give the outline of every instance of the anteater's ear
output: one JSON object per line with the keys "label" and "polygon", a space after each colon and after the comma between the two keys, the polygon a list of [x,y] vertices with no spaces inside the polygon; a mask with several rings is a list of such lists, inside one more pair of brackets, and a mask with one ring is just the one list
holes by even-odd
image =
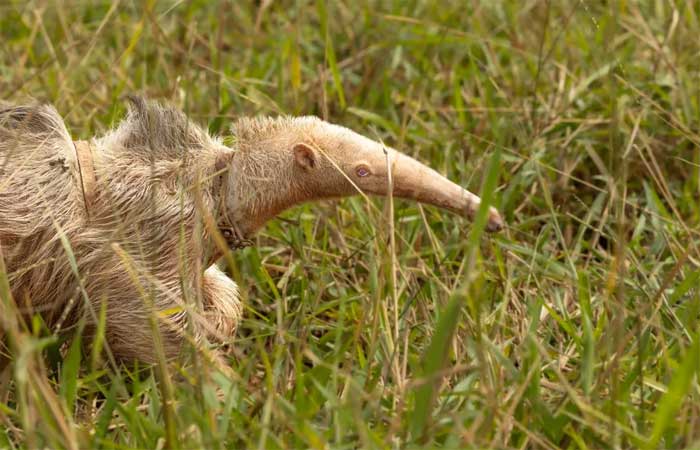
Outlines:
{"label": "anteater's ear", "polygon": [[316,165],[316,154],[314,150],[308,145],[304,143],[298,143],[294,145],[293,150],[296,163],[304,170],[308,170],[313,169]]}

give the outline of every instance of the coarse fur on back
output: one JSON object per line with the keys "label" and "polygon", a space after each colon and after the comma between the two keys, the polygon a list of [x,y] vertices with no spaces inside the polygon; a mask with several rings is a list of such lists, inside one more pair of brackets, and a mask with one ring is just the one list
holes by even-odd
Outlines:
{"label": "coarse fur on back", "polygon": [[[127,117],[112,131],[92,142],[99,185],[96,203],[88,218],[81,193],[74,144],[62,120],[53,107],[39,104],[6,108],[0,111],[0,241],[13,297],[24,317],[39,312],[52,332],[71,327],[83,316],[87,321],[87,334],[92,331],[93,321],[105,300],[107,308],[107,341],[114,356],[121,360],[153,362],[155,357],[147,303],[152,302],[155,313],[168,311],[161,327],[162,341],[166,355],[175,357],[181,349],[188,312],[193,311],[197,296],[202,299],[200,314],[189,314],[201,323],[193,337],[196,341],[206,335],[231,336],[241,311],[235,284],[213,265],[201,277],[181,276],[208,267],[207,228],[195,230],[200,221],[198,210],[215,211],[217,199],[212,189],[216,161],[231,156],[233,152],[190,121],[179,111],[134,97]],[[77,263],[77,275],[71,267],[69,251]]]}

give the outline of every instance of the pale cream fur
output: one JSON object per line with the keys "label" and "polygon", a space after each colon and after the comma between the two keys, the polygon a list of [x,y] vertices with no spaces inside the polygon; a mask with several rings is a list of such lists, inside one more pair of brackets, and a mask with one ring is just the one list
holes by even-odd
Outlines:
{"label": "pale cream fur", "polygon": [[[386,159],[388,153],[394,176],[393,194],[441,206],[471,217],[481,200],[415,160],[349,130],[312,117],[241,119],[233,127],[235,145],[230,149],[174,109],[135,98],[125,120],[106,135],[92,140],[97,180],[96,201],[88,219],[82,197],[73,141],[58,113],[51,106],[39,105],[0,108],[0,240],[14,300],[26,316],[39,312],[51,329],[71,329],[81,317],[86,319],[88,336],[93,330],[96,315],[105,301],[107,314],[106,342],[117,360],[155,362],[156,356],[149,319],[155,311],[166,358],[178,357],[188,336],[193,342],[224,341],[233,335],[242,311],[236,284],[212,263],[218,254],[209,224],[229,219],[247,236],[252,236],[262,225],[282,211],[301,202],[352,195],[361,190],[382,196],[389,189]],[[499,215],[492,208],[489,227],[495,230],[503,226]],[[71,269],[69,250],[76,260],[78,275]]]}

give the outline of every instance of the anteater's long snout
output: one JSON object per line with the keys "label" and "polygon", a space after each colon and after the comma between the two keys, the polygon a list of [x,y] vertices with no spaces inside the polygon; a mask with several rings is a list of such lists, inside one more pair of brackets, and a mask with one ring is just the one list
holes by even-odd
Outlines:
{"label": "anteater's long snout", "polygon": [[[468,218],[473,219],[481,203],[481,198],[451,181],[434,170],[408,156],[390,149],[390,155],[392,164],[393,192],[395,196],[402,198],[409,199],[447,209]],[[490,232],[500,231],[504,226],[504,222],[496,208],[490,207],[488,215],[486,230]]]}

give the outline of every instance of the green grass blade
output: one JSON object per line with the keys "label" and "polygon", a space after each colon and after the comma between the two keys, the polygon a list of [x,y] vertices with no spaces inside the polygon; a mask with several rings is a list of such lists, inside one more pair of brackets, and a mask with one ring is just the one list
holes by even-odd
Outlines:
{"label": "green grass blade", "polygon": [[[449,354],[450,343],[460,318],[462,308],[465,304],[467,288],[469,286],[462,285],[451,297],[446,307],[442,310],[431,341],[423,355],[423,367],[421,373],[422,384],[415,390],[415,405],[410,415],[411,434],[415,439],[420,438],[423,434],[432,414],[436,385],[440,380],[436,375],[446,364]],[[480,238],[485,228],[488,217],[488,211],[494,199],[499,174],[500,152],[495,150],[491,158],[486,174],[482,196],[482,203],[477,212],[469,237],[467,249],[473,252],[478,248]]]}
{"label": "green grass blade", "polygon": [[691,346],[674,373],[666,393],[662,397],[654,414],[653,429],[646,445],[646,449],[653,449],[658,447],[664,435],[671,426],[686,397],[690,390],[692,383],[698,372],[700,360],[700,341],[696,335]]}
{"label": "green grass blade", "polygon": [[78,385],[81,360],[81,349],[82,343],[81,334],[77,333],[73,340],[63,361],[63,365],[61,373],[61,382],[60,387],[62,397],[70,413],[74,414],[78,389]]}

